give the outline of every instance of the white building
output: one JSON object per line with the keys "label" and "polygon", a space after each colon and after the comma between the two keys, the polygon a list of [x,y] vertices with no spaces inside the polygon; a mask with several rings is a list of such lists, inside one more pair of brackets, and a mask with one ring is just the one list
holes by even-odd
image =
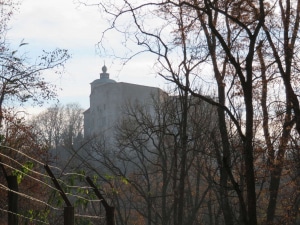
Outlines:
{"label": "white building", "polygon": [[151,98],[158,96],[164,92],[158,88],[139,85],[121,82],[117,82],[109,78],[109,72],[108,74],[106,66],[102,66],[102,72],[99,79],[94,80],[91,84],[90,104],[90,108],[84,112],[84,134],[85,138],[91,138],[96,137],[100,135],[104,135],[107,137],[113,134],[113,130],[115,125],[118,120],[122,118],[122,109],[125,104],[133,104],[135,103],[146,104],[151,102]]}

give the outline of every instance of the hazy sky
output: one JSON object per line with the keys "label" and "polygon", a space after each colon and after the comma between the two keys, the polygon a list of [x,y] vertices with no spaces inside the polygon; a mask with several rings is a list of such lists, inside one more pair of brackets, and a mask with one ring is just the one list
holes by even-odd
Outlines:
{"label": "hazy sky", "polygon": [[[66,73],[60,78],[50,78],[56,85],[64,90],[59,92],[59,100],[64,104],[70,102],[77,102],[84,108],[89,108],[90,83],[99,77],[104,61],[110,74],[110,78],[120,82],[127,82],[150,86],[155,86],[162,87],[162,79],[155,77],[151,68],[153,62],[148,58],[140,56],[122,67],[119,63],[104,55],[97,54],[96,46],[100,38],[101,34],[107,27],[107,23],[101,16],[97,8],[80,6],[73,4],[74,0],[23,0],[19,10],[14,16],[10,24],[10,30],[7,36],[11,43],[17,46],[24,38],[24,42],[29,43],[24,50],[28,52],[29,57],[33,58],[41,53],[42,50],[51,50],[57,47],[61,48],[68,49],[72,57],[66,65]],[[116,35],[108,36],[110,47],[114,47],[114,51],[117,52],[120,41]]]}

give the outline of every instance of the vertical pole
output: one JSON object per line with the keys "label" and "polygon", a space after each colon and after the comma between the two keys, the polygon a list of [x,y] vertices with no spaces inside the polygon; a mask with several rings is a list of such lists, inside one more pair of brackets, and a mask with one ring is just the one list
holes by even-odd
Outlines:
{"label": "vertical pole", "polygon": [[110,206],[109,205],[100,192],[90,178],[87,175],[86,179],[89,184],[93,189],[96,195],[99,199],[104,207],[106,211],[106,219],[107,225],[115,225],[114,209],[115,209],[114,207]]}
{"label": "vertical pole", "polygon": [[64,206],[64,225],[73,225],[75,224],[74,220],[75,222],[74,217],[74,207],[70,206],[66,206],[65,208]]}
{"label": "vertical pole", "polygon": [[106,208],[106,217],[107,225],[115,225],[115,219],[114,212],[115,208],[110,206]]}
{"label": "vertical pole", "polygon": [[17,192],[18,192],[18,189],[17,176],[7,176],[6,179],[7,179],[8,187],[12,191],[8,191],[8,225],[18,225],[18,194],[14,193],[13,191]]}
{"label": "vertical pole", "polygon": [[56,188],[59,192],[64,201],[65,201],[66,207],[64,207],[64,225],[73,225],[75,224],[74,215],[74,208],[69,200],[53,174],[51,170],[47,164],[45,164],[44,167],[46,171],[51,178]]}

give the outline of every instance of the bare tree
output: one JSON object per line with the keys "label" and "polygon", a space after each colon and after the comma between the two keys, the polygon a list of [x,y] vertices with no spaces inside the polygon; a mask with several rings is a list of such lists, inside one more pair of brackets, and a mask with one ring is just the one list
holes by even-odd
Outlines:
{"label": "bare tree", "polygon": [[[57,73],[61,73],[65,62],[69,57],[67,50],[57,49],[53,51],[49,52],[44,51],[44,55],[40,56],[35,62],[27,59],[26,54],[19,53],[19,49],[28,43],[21,42],[17,49],[12,49],[5,36],[9,31],[8,24],[19,3],[18,1],[5,0],[0,2],[0,100],[0,146],[1,154],[0,158],[1,170],[2,174],[1,179],[11,175],[18,178],[18,183],[22,182],[22,186],[18,189],[22,192],[25,192],[34,197],[42,193],[41,199],[45,199],[45,192],[36,192],[41,187],[38,185],[32,186],[31,182],[24,178],[24,173],[27,173],[29,169],[33,168],[37,170],[39,166],[32,162],[28,162],[28,158],[23,155],[38,159],[42,159],[48,155],[44,145],[37,140],[34,132],[31,126],[27,124],[24,118],[25,114],[16,108],[29,104],[41,104],[45,101],[52,99],[56,97],[55,87],[44,79],[43,75],[43,71],[50,70]],[[27,201],[22,198],[20,210],[24,211],[32,209],[36,210],[39,205],[29,206]],[[7,207],[7,203],[0,202],[2,209]],[[2,187],[1,195],[6,196],[6,190]],[[25,155],[19,154],[20,151]]]}
{"label": "bare tree", "polygon": [[[150,1],[138,3],[125,0],[120,5],[103,1],[97,5],[105,11],[112,25],[104,32],[104,36],[113,29],[123,34],[127,46],[133,43],[139,47],[124,61],[144,52],[149,52],[157,56],[157,73],[176,85],[183,92],[187,91],[192,95],[218,107],[218,122],[222,143],[216,152],[220,175],[220,203],[226,224],[254,224],[266,222],[272,225],[286,216],[283,211],[278,210],[282,205],[277,205],[281,186],[288,191],[287,184],[288,176],[282,174],[288,167],[286,160],[296,136],[294,130],[298,131],[299,104],[298,75],[298,57],[299,1],[250,1],[245,0],[235,1],[180,1]],[[207,87],[219,94],[217,99],[209,98],[199,93],[199,87]],[[236,192],[233,199],[227,191],[232,189]],[[236,211],[236,198],[239,206]],[[127,19],[128,23],[124,22],[123,18]],[[104,37],[99,44],[104,43]]]}
{"label": "bare tree", "polygon": [[40,105],[44,102],[56,98],[55,86],[45,80],[42,73],[47,70],[51,70],[55,73],[62,73],[65,62],[69,59],[69,55],[66,49],[56,49],[52,51],[43,51],[43,54],[36,59],[29,60],[28,57],[25,53],[20,52],[22,46],[29,44],[22,41],[21,42],[17,49],[11,49],[9,41],[6,40],[6,35],[9,31],[8,26],[10,20],[17,8],[19,3],[18,1],[5,0],[0,3],[1,12],[0,19],[0,68],[1,66],[0,75],[0,124],[2,124],[5,115],[11,108],[22,105],[27,103]]}
{"label": "bare tree", "polygon": [[[214,108],[204,102],[189,96],[166,96],[153,99],[153,103],[145,105],[137,104],[132,105],[128,104],[124,109],[124,116],[117,127],[115,139],[117,143],[115,148],[105,148],[105,144],[97,145],[90,149],[93,156],[100,168],[90,168],[102,178],[106,192],[111,194],[112,200],[118,211],[118,223],[123,224],[131,223],[130,221],[139,219],[146,224],[196,224],[206,220],[207,224],[209,219],[206,215],[208,210],[205,205],[209,198],[208,193],[214,193],[213,190],[217,165],[211,159],[214,155],[214,146],[210,139],[213,135],[216,142],[219,136],[216,130],[216,112]],[[186,146],[181,145],[184,137]],[[213,134],[207,138],[206,133]],[[214,203],[212,207],[219,208]],[[186,127],[185,133],[181,130]],[[179,213],[182,218],[178,218]]]}
{"label": "bare tree", "polygon": [[37,139],[50,150],[49,153],[52,154],[51,160],[62,163],[66,166],[66,161],[76,152],[82,143],[83,137],[83,110],[78,104],[74,103],[63,105],[58,104],[48,108],[46,110],[35,116],[29,122],[33,127],[36,133]]}

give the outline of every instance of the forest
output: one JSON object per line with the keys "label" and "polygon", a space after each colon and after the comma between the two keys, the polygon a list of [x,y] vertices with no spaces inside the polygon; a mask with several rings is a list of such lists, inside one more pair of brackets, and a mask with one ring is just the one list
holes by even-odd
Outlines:
{"label": "forest", "polygon": [[[106,139],[104,134],[86,140],[83,133],[83,110],[78,104],[54,105],[29,120],[19,117],[12,103],[24,104],[29,101],[33,104],[43,104],[42,99],[55,98],[55,92],[50,83],[43,80],[40,76],[44,70],[59,70],[69,57],[67,50],[57,49],[41,57],[36,65],[28,65],[5,42],[6,23],[11,14],[9,6],[7,12],[1,15],[1,33],[0,110],[1,136],[0,150],[1,178],[0,195],[18,194],[18,214],[13,214],[7,207],[7,197],[1,197],[0,217],[3,224],[13,215],[23,224],[62,224],[64,200],[61,193],[66,194],[75,211],[75,224],[109,224],[105,210],[114,207],[114,223],[120,225],[138,224],[153,225],[164,224],[181,225],[282,224],[295,225],[300,223],[300,134],[299,43],[300,1],[280,0],[276,1],[260,0],[160,0],[134,1],[128,0],[91,2],[80,0],[80,5],[98,7],[100,13],[105,16],[110,24],[102,33],[98,46],[99,50],[125,63],[144,54],[153,55],[156,59],[152,70],[170,84],[170,89],[158,98],[153,97],[148,104],[127,103],[123,108],[123,118],[116,122],[113,143]],[[117,51],[107,43],[106,37],[111,32],[119,32],[124,49]],[[57,190],[44,169],[49,164],[63,190]],[[8,184],[8,176],[15,176],[20,190],[14,191]],[[91,190],[98,190],[103,194],[102,199]],[[88,176],[96,186],[91,187],[87,181]]]}

